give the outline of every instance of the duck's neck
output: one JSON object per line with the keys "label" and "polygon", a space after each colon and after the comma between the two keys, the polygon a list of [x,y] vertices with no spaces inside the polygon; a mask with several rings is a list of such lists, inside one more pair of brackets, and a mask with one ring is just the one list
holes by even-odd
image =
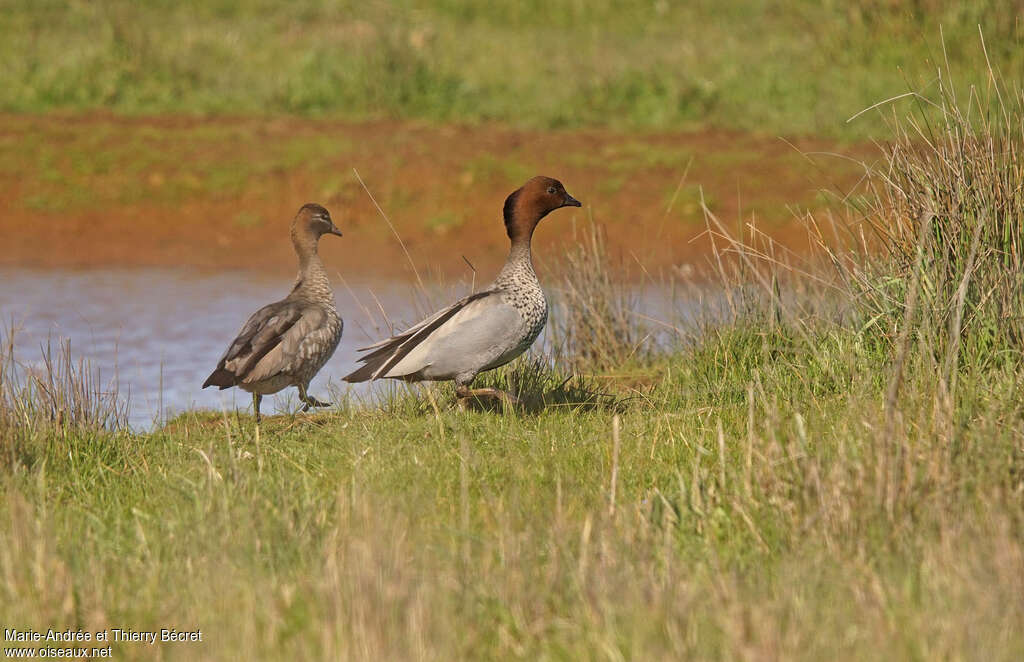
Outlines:
{"label": "duck's neck", "polygon": [[514,239],[511,244],[509,255],[504,266],[495,281],[497,285],[513,279],[517,280],[528,279],[536,280],[532,259],[531,244],[531,236],[527,236]]}
{"label": "duck's neck", "polygon": [[316,241],[309,244],[296,242],[295,246],[299,259],[299,269],[292,294],[319,301],[332,301],[333,295],[326,269],[316,250]]}

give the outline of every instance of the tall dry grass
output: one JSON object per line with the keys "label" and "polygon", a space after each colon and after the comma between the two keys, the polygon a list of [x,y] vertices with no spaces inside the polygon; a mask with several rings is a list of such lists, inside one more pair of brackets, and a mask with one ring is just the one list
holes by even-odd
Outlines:
{"label": "tall dry grass", "polygon": [[103,382],[99,370],[93,368],[87,360],[73,357],[70,340],[63,339],[54,344],[52,340],[41,346],[39,361],[26,364],[15,357],[15,330],[9,327],[0,338],[0,451],[4,464],[10,465],[16,462],[27,441],[54,436],[65,438],[70,434],[85,432],[126,430],[128,426],[129,401],[120,395],[116,377],[108,382]]}
{"label": "tall dry grass", "polygon": [[[984,80],[959,97],[947,68],[938,70],[933,89],[899,96],[902,103],[886,112],[893,138],[879,144],[879,162],[867,165],[861,190],[840,192],[838,213],[825,218],[806,217],[810,239],[819,250],[802,257],[785,254],[748,224],[746,237],[735,237],[705,208],[710,231],[723,244],[717,269],[735,321],[764,335],[764,348],[778,361],[802,354],[809,367],[819,370],[839,389],[856,382],[852,362],[842,357],[860,352],[880,358],[881,401],[876,425],[867,426],[858,456],[838,466],[858,466],[858,487],[843,500],[882,510],[893,522],[920,510],[923,499],[946,498],[943,480],[959,475],[977,458],[964,461],[961,452],[984,454],[967,430],[996,424],[979,413],[982,401],[994,397],[1004,379],[1015,383],[1024,352],[1024,166],[1021,149],[1024,138],[1024,90],[987,68]],[[985,509],[1006,514],[1008,494],[1024,489],[1020,479],[1024,452],[1003,446],[1009,480],[984,496]],[[1019,513],[1013,513],[1007,526],[1019,531]],[[1021,408],[1014,406],[1000,416],[1017,417]]]}
{"label": "tall dry grass", "polygon": [[548,335],[556,357],[574,369],[601,370],[622,365],[631,359],[645,357],[649,351],[649,334],[638,314],[638,296],[624,275],[622,267],[614,265],[608,254],[604,227],[590,223],[567,251],[561,263],[559,283]]}
{"label": "tall dry grass", "polygon": [[940,69],[933,95],[914,94],[914,111],[903,116],[893,109],[890,119],[894,139],[881,145],[882,164],[868,170],[868,193],[855,208],[881,250],[881,256],[860,251],[832,254],[850,288],[859,298],[873,325],[895,339],[913,336],[943,353],[947,378],[964,350],[990,359],[1005,346],[1019,346],[1024,337],[1024,298],[1024,162],[1020,148],[1024,139],[1024,92],[988,69],[986,80],[959,97],[946,71]]}

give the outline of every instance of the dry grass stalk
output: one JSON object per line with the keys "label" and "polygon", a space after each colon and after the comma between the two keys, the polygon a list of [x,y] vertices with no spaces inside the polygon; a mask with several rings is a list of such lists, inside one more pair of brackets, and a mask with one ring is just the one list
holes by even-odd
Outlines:
{"label": "dry grass stalk", "polygon": [[647,335],[636,313],[637,301],[626,280],[615,274],[607,253],[605,234],[602,228],[592,224],[584,231],[583,238],[566,254],[558,309],[552,320],[552,336],[557,339],[556,348],[573,367],[585,366],[596,369],[618,366],[638,354]]}
{"label": "dry grass stalk", "polygon": [[126,429],[128,424],[128,401],[119,397],[117,377],[104,386],[99,371],[92,368],[87,360],[73,358],[70,341],[61,339],[55,349],[51,341],[41,348],[40,362],[31,366],[15,359],[15,330],[7,330],[0,346],[0,434],[13,451],[14,439],[24,440],[37,434],[55,432],[64,437],[75,431]]}

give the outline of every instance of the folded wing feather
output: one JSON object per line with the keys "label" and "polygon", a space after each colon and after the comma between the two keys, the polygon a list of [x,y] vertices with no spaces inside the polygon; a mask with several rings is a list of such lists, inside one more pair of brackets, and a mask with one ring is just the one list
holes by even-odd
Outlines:
{"label": "folded wing feather", "polygon": [[281,374],[294,375],[300,372],[304,362],[309,359],[314,349],[312,345],[316,344],[327,331],[322,327],[326,316],[322,309],[312,307],[306,307],[299,310],[297,319],[282,332],[273,337],[266,338],[268,343],[275,343],[241,380],[247,383],[257,383]]}
{"label": "folded wing feather", "polygon": [[254,313],[247,321],[218,363],[217,367],[202,386],[216,385],[223,389],[237,384],[248,379],[251,371],[279,346],[285,337],[303,317],[301,307],[289,301],[280,301],[265,306]]}
{"label": "folded wing feather", "polygon": [[432,315],[401,333],[363,348],[357,351],[375,350],[359,359],[364,365],[344,378],[345,381],[358,382],[375,379],[385,374],[432,333],[469,304],[500,293],[500,290],[489,290],[470,295]]}

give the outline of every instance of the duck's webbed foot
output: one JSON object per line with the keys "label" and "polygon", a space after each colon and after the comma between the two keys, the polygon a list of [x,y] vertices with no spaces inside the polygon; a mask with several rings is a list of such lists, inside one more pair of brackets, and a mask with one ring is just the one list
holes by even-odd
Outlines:
{"label": "duck's webbed foot", "polygon": [[466,384],[457,384],[456,389],[456,395],[459,409],[464,411],[466,409],[469,399],[475,397],[488,397],[500,401],[506,407],[514,406],[520,404],[520,400],[512,394],[502,390],[491,387],[472,389]]}
{"label": "duck's webbed foot", "polygon": [[330,407],[332,403],[328,402],[320,401],[308,394],[306,388],[300,385],[299,390],[300,400],[304,403],[301,411],[305,412],[312,408]]}
{"label": "duck's webbed foot", "polygon": [[312,396],[308,396],[304,401],[303,411],[306,411],[311,408],[319,408],[328,407],[332,406],[332,403],[318,400]]}

